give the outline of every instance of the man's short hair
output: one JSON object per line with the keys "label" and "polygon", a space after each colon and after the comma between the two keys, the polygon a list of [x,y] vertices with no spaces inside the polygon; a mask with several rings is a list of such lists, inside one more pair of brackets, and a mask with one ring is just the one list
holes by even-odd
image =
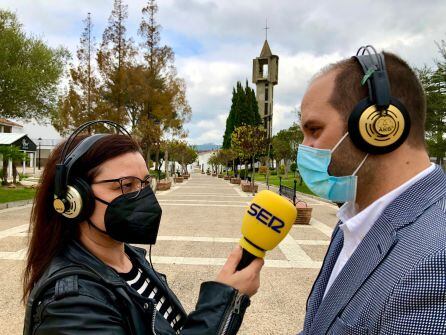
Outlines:
{"label": "man's short hair", "polygon": [[[425,147],[426,98],[422,87],[416,75],[406,62],[396,55],[388,52],[383,52],[390,84],[391,95],[395,97],[404,104],[411,119],[411,129],[407,141],[408,144],[414,147]],[[362,99],[368,96],[367,85],[361,86],[361,80],[364,75],[361,67],[358,61],[353,57],[330,65],[322,70],[321,76],[334,70],[337,71],[335,79],[335,87],[329,102],[344,118],[346,122],[355,105]]]}

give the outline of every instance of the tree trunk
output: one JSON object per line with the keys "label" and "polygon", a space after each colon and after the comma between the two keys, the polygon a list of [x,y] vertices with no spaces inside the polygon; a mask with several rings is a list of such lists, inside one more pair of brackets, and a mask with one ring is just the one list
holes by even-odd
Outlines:
{"label": "tree trunk", "polygon": [[166,148],[164,155],[165,172],[165,179],[167,180],[169,176],[168,175],[168,151]]}
{"label": "tree trunk", "polygon": [[254,188],[254,178],[255,168],[254,163],[255,165],[255,159],[253,154],[252,161],[252,170],[251,183],[253,191],[253,195],[255,193]]}
{"label": "tree trunk", "polygon": [[13,174],[13,184],[16,184],[17,182],[17,174],[18,174],[16,166],[14,162],[13,162],[12,166]]}
{"label": "tree trunk", "polygon": [[5,159],[7,158],[3,156],[3,171],[2,180],[3,184],[7,184],[7,177],[8,163],[8,159]]}
{"label": "tree trunk", "polygon": [[157,172],[158,176],[158,180],[160,179],[159,172],[160,172],[159,167],[159,157],[160,151],[159,147],[156,148],[155,165],[155,171]]}
{"label": "tree trunk", "polygon": [[156,149],[155,162],[155,170],[159,171],[158,170],[159,164],[159,156],[160,152],[159,148]]}
{"label": "tree trunk", "polygon": [[146,159],[146,163],[149,164],[150,162],[150,153],[151,149],[150,151],[150,147],[151,146],[147,145]]}

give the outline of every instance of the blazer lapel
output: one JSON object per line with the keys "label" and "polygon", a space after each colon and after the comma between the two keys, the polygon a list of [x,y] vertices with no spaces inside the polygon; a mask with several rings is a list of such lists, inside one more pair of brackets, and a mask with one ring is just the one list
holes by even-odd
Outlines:
{"label": "blazer lapel", "polygon": [[350,300],[372,272],[385,257],[397,241],[396,236],[396,232],[390,223],[382,216],[372,228],[350,258],[333,283],[322,302],[313,321],[310,334],[325,334],[328,329],[338,314]]}
{"label": "blazer lapel", "polygon": [[367,234],[343,268],[320,304],[312,323],[309,333],[314,334],[325,334],[338,314],[348,303],[369,276],[391,250],[397,242],[397,230],[414,221],[430,206],[446,193],[446,178],[444,173],[438,165],[433,172],[416,183],[403,193],[389,205]]}
{"label": "blazer lapel", "polygon": [[307,302],[307,309],[305,318],[303,334],[308,334],[309,330],[323,297],[330,275],[342,248],[343,244],[343,233],[341,229],[339,229],[339,222],[333,233],[331,242],[326,254],[323,264],[317,278],[314,283]]}

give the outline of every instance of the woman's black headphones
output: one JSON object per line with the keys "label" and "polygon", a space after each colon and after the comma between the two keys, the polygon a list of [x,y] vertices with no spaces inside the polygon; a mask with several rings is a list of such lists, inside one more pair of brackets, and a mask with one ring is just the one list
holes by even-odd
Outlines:
{"label": "woman's black headphones", "polygon": [[355,57],[361,65],[364,75],[360,85],[367,83],[368,89],[368,97],[360,101],[354,108],[348,120],[348,132],[353,143],[361,150],[370,154],[384,154],[392,151],[399,147],[407,138],[409,134],[411,124],[409,115],[404,105],[397,99],[391,96],[388,76],[386,71],[384,55],[381,53],[377,53],[373,46],[368,45],[360,48]]}
{"label": "woman's black headphones", "polygon": [[60,162],[56,165],[55,180],[55,188],[53,206],[56,212],[60,213],[65,217],[80,222],[91,216],[94,209],[95,200],[90,186],[86,181],[78,177],[71,177],[70,173],[73,166],[96,142],[108,134],[96,134],[83,139],[69,154],[68,151],[75,138],[83,131],[89,127],[98,124],[108,125],[113,127],[117,132],[131,137],[127,130],[122,126],[112,121],[106,120],[96,120],[87,122],[78,127],[68,138],[63,147]]}

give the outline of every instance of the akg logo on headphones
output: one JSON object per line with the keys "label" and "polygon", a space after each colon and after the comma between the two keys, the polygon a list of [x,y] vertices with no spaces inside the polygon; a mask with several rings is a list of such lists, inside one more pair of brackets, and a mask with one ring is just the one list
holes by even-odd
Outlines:
{"label": "akg logo on headphones", "polygon": [[384,136],[391,134],[395,130],[396,124],[394,119],[389,116],[380,116],[375,122],[375,123],[374,127],[377,133]]}
{"label": "akg logo on headphones", "polygon": [[53,205],[55,210],[59,213],[63,213],[65,211],[65,207],[63,201],[57,198],[55,200],[54,198]]}
{"label": "akg logo on headphones", "polygon": [[282,230],[279,230],[285,226],[285,225],[284,221],[279,218],[275,216],[271,213],[257,204],[256,203],[252,203],[247,213],[254,217],[260,222],[270,228],[275,232],[280,234]]}

